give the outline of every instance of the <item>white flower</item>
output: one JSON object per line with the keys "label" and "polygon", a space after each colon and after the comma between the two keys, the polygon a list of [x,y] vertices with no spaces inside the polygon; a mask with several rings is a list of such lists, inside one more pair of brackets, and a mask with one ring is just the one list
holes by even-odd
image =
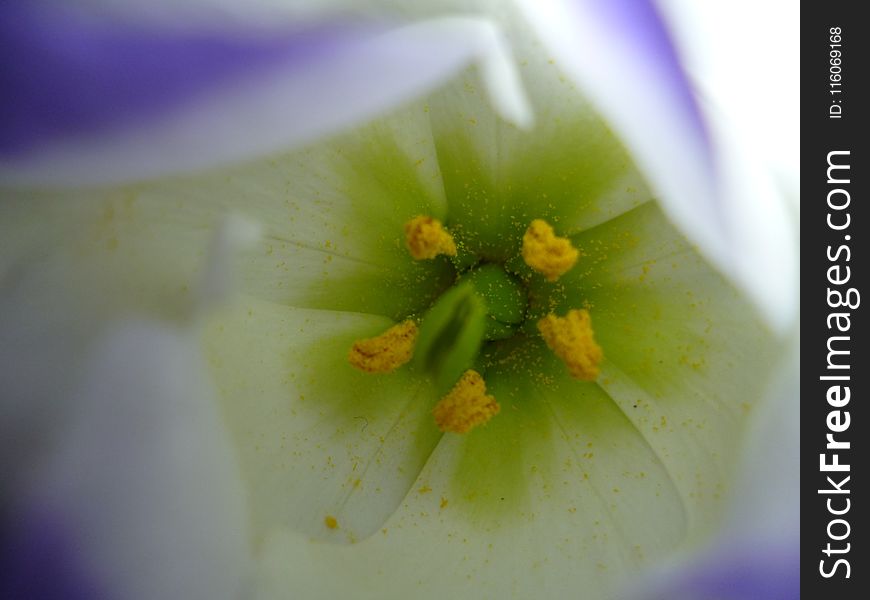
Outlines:
{"label": "white flower", "polygon": [[[131,597],[209,597],[249,592],[266,597],[390,597],[411,594],[482,596],[607,595],[659,556],[711,531],[721,511],[742,431],[772,372],[779,343],[753,308],[671,225],[665,213],[770,314],[772,291],[747,275],[710,141],[654,12],[648,5],[550,4],[490,7],[492,16],[445,16],[443,6],[409,24],[395,12],[306,14],[304,21],[282,19],[250,38],[211,24],[206,33],[184,26],[155,36],[153,26],[54,19],[51,12],[20,10],[32,36],[11,37],[14,48],[58,49],[70,31],[136,63],[132,78],[107,68],[93,82],[104,103],[58,75],[71,57],[49,51],[34,79],[14,79],[25,92],[62,93],[60,104],[15,105],[13,127],[30,114],[41,128],[21,128],[4,149],[2,307],[4,412],[4,440],[26,449],[8,463],[16,474],[15,511],[58,518],[97,586]],[[511,267],[523,231],[533,219],[548,219],[582,251],[579,264],[555,284],[533,274],[521,280],[529,311],[589,308],[605,357],[597,382],[574,382],[536,334],[515,323],[514,338],[485,347],[486,385],[503,409],[488,425],[465,435],[441,434],[430,413],[440,393],[415,366],[382,376],[354,372],[345,360],[352,343],[426,310],[464,268],[443,259],[415,263],[401,244],[403,223],[420,213],[441,217],[470,256]],[[187,68],[168,76],[158,58],[167,52]],[[632,152],[627,154],[584,97],[588,96]],[[143,108],[137,95],[148,91],[155,101]],[[93,66],[84,52],[71,66]],[[262,237],[251,245],[254,221]]]}

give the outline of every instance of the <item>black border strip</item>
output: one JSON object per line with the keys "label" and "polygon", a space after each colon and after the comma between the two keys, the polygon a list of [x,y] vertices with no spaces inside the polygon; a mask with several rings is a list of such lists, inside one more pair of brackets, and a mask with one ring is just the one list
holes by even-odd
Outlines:
{"label": "black border strip", "polygon": [[863,307],[866,277],[870,264],[865,237],[870,236],[868,209],[867,139],[870,135],[866,114],[870,109],[865,82],[870,61],[867,40],[870,35],[870,25],[857,15],[862,2],[803,3],[801,30],[801,197],[802,201],[801,242],[801,322],[803,353],[802,369],[801,458],[801,587],[805,597],[843,600],[868,597],[868,567],[864,523],[868,497],[857,489],[868,487],[867,472],[860,455],[866,454],[865,439],[870,367],[860,349],[870,346],[870,339]]}

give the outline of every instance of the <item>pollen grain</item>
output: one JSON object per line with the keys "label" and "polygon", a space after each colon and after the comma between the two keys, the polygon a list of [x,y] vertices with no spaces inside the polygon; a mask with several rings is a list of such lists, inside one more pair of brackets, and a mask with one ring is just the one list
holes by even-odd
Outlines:
{"label": "pollen grain", "polygon": [[436,423],[440,430],[446,432],[465,433],[478,426],[485,424],[500,411],[500,406],[494,397],[486,394],[486,386],[482,376],[476,370],[467,370],[448,394],[442,398],[434,408],[433,413]]}
{"label": "pollen grain", "polygon": [[556,236],[553,228],[545,221],[541,219],[534,219],[523,236],[522,257],[528,266],[545,276],[548,281],[555,282],[562,275],[571,269],[579,258],[579,252],[571,243],[570,239]]}
{"label": "pollen grain", "polygon": [[537,327],[549,348],[564,362],[573,378],[584,381],[594,381],[600,373],[599,365],[603,357],[603,352],[600,346],[595,342],[589,312],[583,309],[578,310],[572,309],[563,317],[559,317],[551,313],[537,322]]}
{"label": "pollen grain", "polygon": [[443,226],[441,222],[430,216],[417,216],[406,223],[404,227],[407,247],[412,257],[417,260],[432,259],[439,255],[456,256],[457,250],[453,237]]}
{"label": "pollen grain", "polygon": [[355,341],[347,357],[352,366],[362,371],[370,373],[390,373],[408,362],[412,357],[418,334],[418,326],[414,321],[409,319],[392,327],[378,337]]}

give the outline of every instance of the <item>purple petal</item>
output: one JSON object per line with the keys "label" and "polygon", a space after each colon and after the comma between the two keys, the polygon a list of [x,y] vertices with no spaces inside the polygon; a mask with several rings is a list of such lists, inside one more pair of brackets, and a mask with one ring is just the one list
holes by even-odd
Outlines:
{"label": "purple petal", "polygon": [[58,516],[47,512],[33,510],[9,517],[5,523],[0,523],[0,597],[23,600],[38,599],[95,600],[106,596],[90,573],[82,566],[77,542]]}
{"label": "purple petal", "polygon": [[764,553],[746,548],[735,551],[734,557],[721,557],[721,562],[698,571],[686,580],[682,587],[694,598],[715,598],[723,600],[797,600],[800,596],[799,544],[794,543],[782,548],[773,549]]}
{"label": "purple petal", "polygon": [[663,578],[657,583],[653,583],[647,591],[637,596],[640,600],[797,600],[800,596],[800,576],[799,541],[795,539],[772,544],[761,544],[733,546],[726,550],[721,550],[689,569]]}
{"label": "purple petal", "polygon": [[341,25],[320,26],[281,35],[250,31],[237,33],[149,29],[129,23],[86,15],[61,8],[52,9],[19,1],[0,4],[0,89],[5,90],[0,99],[0,156],[23,152],[47,140],[88,132],[97,132],[135,120],[154,116],[185,102],[189,102],[240,75],[265,68],[280,62],[306,64],[351,42],[363,32]]}
{"label": "purple petal", "polygon": [[623,38],[634,45],[638,53],[646,56],[649,60],[649,68],[657,70],[660,78],[668,84],[666,90],[685,117],[686,122],[700,139],[708,141],[706,127],[675,48],[658,11],[650,0],[586,0],[601,17],[607,30],[620,31]]}
{"label": "purple petal", "polygon": [[[240,161],[298,146],[375,116],[428,91],[473,61],[478,61],[497,110],[519,124],[529,123],[530,114],[506,45],[491,22],[478,18],[440,18],[400,27],[345,17],[279,36],[256,37],[253,32],[211,34],[138,29],[128,25],[73,18],[59,20],[55,13],[22,11],[25,32],[11,37],[2,76],[17,90],[9,100],[3,127],[15,132],[4,156],[0,151],[0,177],[14,184],[86,185],[143,179]],[[26,69],[11,65],[33,55]],[[30,152],[10,154],[10,149],[32,148]],[[14,20],[11,11],[1,21]]]}

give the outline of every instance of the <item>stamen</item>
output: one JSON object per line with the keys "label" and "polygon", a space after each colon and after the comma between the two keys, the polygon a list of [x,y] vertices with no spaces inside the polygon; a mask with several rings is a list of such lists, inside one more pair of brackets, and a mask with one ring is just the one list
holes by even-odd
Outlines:
{"label": "stamen", "polygon": [[600,346],[595,342],[589,314],[587,310],[572,310],[564,317],[559,317],[551,313],[537,322],[537,326],[549,348],[565,363],[571,376],[576,379],[586,381],[594,381],[598,376],[600,363],[603,358],[603,352]]}
{"label": "stamen", "polygon": [[474,370],[467,370],[449,393],[440,400],[433,410],[434,419],[440,430],[445,432],[466,433],[477,426],[485,424],[500,411],[500,407],[495,398],[486,394],[486,386],[481,374]]}
{"label": "stamen", "polygon": [[390,328],[380,336],[356,341],[349,352],[348,360],[352,366],[362,371],[370,373],[390,373],[409,361],[412,357],[418,334],[418,325],[412,320],[407,320]]}
{"label": "stamen", "polygon": [[426,216],[417,216],[406,223],[404,227],[407,246],[412,257],[417,260],[430,259],[442,254],[450,256],[456,256],[457,250],[455,243],[451,235],[436,218]]}
{"label": "stamen", "polygon": [[531,268],[545,276],[548,281],[554,282],[573,267],[579,256],[579,252],[571,243],[570,239],[556,236],[554,230],[545,220],[535,219],[530,225],[523,237],[522,255],[525,262]]}

